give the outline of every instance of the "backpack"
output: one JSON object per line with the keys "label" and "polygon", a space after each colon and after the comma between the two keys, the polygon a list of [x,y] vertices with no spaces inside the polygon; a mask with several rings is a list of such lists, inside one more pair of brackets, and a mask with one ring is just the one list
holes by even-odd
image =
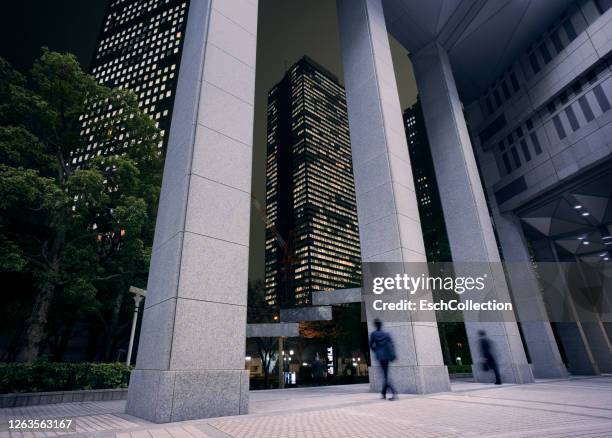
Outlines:
{"label": "backpack", "polygon": [[389,361],[391,361],[391,362],[396,360],[396,354],[394,346],[392,339],[389,336],[388,339],[386,343],[387,352],[388,352],[387,356]]}

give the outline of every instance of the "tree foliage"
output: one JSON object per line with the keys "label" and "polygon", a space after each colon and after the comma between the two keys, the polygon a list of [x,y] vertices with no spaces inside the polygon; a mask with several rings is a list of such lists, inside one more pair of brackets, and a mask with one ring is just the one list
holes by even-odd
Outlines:
{"label": "tree foliage", "polygon": [[27,296],[26,289],[31,289],[31,305],[16,346],[16,360],[33,361],[43,350],[64,347],[78,321],[87,320],[89,330],[104,333],[109,355],[120,327],[120,314],[129,303],[125,298],[130,284],[142,285],[146,282],[161,176],[162,158],[160,133],[151,119],[139,109],[136,96],[128,90],[103,87],[82,71],[74,55],[57,53],[43,49],[42,55],[34,64],[28,77],[17,72],[4,60],[0,58],[0,272],[4,276],[18,271],[27,281],[15,286]]}
{"label": "tree foliage", "polygon": [[[248,292],[247,323],[274,323],[276,310],[267,303],[265,297],[265,286],[262,280],[249,282]],[[256,343],[258,354],[262,361],[262,368],[264,372],[264,388],[268,388],[271,369],[277,360],[278,354],[278,338],[272,337],[258,337],[254,339]]]}

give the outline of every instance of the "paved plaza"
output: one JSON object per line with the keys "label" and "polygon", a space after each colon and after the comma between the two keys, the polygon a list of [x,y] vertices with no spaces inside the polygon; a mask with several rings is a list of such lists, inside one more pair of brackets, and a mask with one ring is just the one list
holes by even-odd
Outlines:
{"label": "paved plaza", "polygon": [[[381,401],[376,394],[368,393],[368,385],[357,385],[261,391],[251,391],[250,415],[198,420],[158,425],[124,414],[125,401],[70,403],[6,409],[0,411],[1,420],[5,425],[8,418],[46,418],[67,417],[76,418],[77,429],[71,436],[114,436],[126,438],[237,437],[419,437],[612,437],[612,376],[588,378],[572,378],[568,380],[538,380],[536,384],[495,386],[464,381],[453,381],[452,392],[427,395],[403,395],[398,402]],[[2,432],[2,436],[58,436],[62,434],[38,433],[27,434]]]}

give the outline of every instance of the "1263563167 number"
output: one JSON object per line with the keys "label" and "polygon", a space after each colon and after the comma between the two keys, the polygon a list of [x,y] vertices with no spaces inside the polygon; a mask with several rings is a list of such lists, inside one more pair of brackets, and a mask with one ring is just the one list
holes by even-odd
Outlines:
{"label": "1263563167 number", "polygon": [[66,418],[8,418],[3,425],[2,429],[10,431],[76,431],[76,423],[74,419]]}

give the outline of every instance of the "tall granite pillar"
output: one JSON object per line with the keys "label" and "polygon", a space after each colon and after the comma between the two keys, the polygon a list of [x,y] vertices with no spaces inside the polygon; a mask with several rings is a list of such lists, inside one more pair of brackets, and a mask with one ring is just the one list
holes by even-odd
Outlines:
{"label": "tall granite pillar", "polygon": [[546,275],[551,275],[555,281],[553,285],[553,290],[562,292],[556,300],[552,293],[547,305],[552,309],[552,314],[558,321],[554,322],[555,328],[563,348],[568,365],[569,373],[576,375],[597,375],[601,372],[596,362],[584,329],[582,325],[578,311],[573,300],[568,292],[569,288],[566,279],[566,273],[559,261],[555,245],[549,238],[530,242],[536,259],[541,264],[554,264],[554,268]]}
{"label": "tall granite pillar", "polygon": [[512,292],[512,298],[531,360],[533,374],[537,378],[563,378],[567,376],[567,370],[562,360],[549,320],[536,275],[532,267],[529,253],[524,235],[518,218],[511,214],[502,215],[499,211],[494,209],[493,216],[506,268],[507,275]]}
{"label": "tall granite pillar", "polygon": [[601,316],[596,308],[584,295],[584,290],[588,287],[590,282],[582,268],[583,262],[577,257],[575,257],[573,277],[574,281],[570,287],[575,289],[572,294],[575,299],[579,297],[579,302],[575,303],[575,306],[592,353],[595,360],[601,373],[608,373],[612,372],[612,346],[606,328],[601,320]]}
{"label": "tall granite pillar", "polygon": [[257,18],[257,0],[199,0],[190,2],[187,25],[166,159],[136,368],[132,374],[128,394],[127,413],[156,422],[166,422],[246,413],[248,408],[248,373],[244,368],[252,149]]}
{"label": "tall granite pillar", "polygon": [[[461,264],[469,264],[477,269],[473,271],[487,276],[489,285],[488,298],[501,302],[510,302],[510,298],[480,178],[448,56],[444,48],[434,41],[411,56],[414,68],[440,194],[455,271],[459,275],[465,275],[461,270]],[[473,359],[476,364],[483,360],[478,347],[478,330],[485,330],[494,343],[503,381],[509,383],[527,383],[533,381],[533,376],[525,354],[517,325],[512,314],[487,312],[486,322],[480,322],[481,315],[466,315],[466,329]],[[492,374],[483,372],[479,366],[474,366],[475,378],[479,381],[491,381]]]}
{"label": "tall granite pillar", "polygon": [[[426,261],[425,253],[407,145],[401,117],[401,112],[381,0],[338,0],[337,5],[347,101],[358,214],[362,258],[364,262],[399,262],[397,266],[403,263]],[[428,393],[449,390],[449,377],[443,362],[435,317],[420,323],[408,316],[407,320],[386,322],[385,327],[394,337],[398,359],[391,364],[390,371],[392,382],[401,393]],[[381,388],[381,368],[375,365],[371,369],[370,384],[373,391]],[[372,309],[366,306],[366,315],[371,331]]]}
{"label": "tall granite pillar", "polygon": [[584,321],[581,324],[590,347],[594,359],[597,364],[598,368],[601,373],[612,373],[612,347],[606,328],[601,320],[594,319],[596,320]]}

